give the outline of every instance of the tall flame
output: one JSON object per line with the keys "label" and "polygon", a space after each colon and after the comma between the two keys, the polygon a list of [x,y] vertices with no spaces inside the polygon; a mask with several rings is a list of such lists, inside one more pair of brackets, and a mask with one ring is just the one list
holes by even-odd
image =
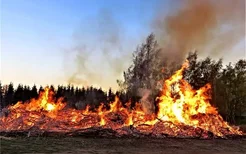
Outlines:
{"label": "tall flame", "polygon": [[86,110],[77,110],[69,108],[65,108],[66,105],[62,99],[54,100],[53,93],[47,86],[43,92],[41,92],[38,99],[33,99],[26,103],[19,102],[13,106],[9,106],[10,114],[7,116],[0,117],[0,132],[7,131],[28,130],[33,127],[37,127],[41,130],[54,131],[72,131],[77,129],[81,129],[95,127],[111,128],[119,133],[123,133],[122,129],[127,126],[131,126],[143,133],[149,133],[153,135],[168,134],[172,136],[195,136],[198,129],[213,133],[215,136],[224,137],[227,135],[242,135],[241,131],[234,127],[229,126],[218,113],[215,107],[211,106],[209,102],[211,85],[208,84],[197,90],[192,89],[188,82],[183,79],[182,73],[188,66],[188,60],[182,66],[174,75],[164,82],[162,94],[158,99],[158,114],[148,114],[143,111],[140,103],[137,103],[133,109],[129,107],[130,101],[124,108],[118,97],[115,98],[115,101],[109,104],[109,109],[106,109],[105,104],[101,104],[96,111],[91,111],[90,106],[86,106]]}

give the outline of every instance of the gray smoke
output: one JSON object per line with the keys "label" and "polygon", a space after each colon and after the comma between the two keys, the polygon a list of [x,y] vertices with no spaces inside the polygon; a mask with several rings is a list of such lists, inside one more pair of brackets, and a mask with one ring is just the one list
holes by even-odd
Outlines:
{"label": "gray smoke", "polygon": [[148,114],[150,114],[154,112],[154,105],[152,101],[150,100],[151,90],[147,89],[139,88],[138,90],[138,94],[141,98],[140,102],[142,106],[143,111]]}
{"label": "gray smoke", "polygon": [[209,56],[208,55],[218,56],[222,56],[232,49],[237,43],[245,37],[245,0],[215,0],[217,1],[209,0],[183,0],[181,1],[175,1],[177,6],[175,9],[174,7],[167,13],[164,12],[165,9],[160,9],[157,14],[154,20],[154,31],[157,36],[159,43],[163,49],[162,54],[172,60],[178,62],[182,62],[189,51],[198,50],[199,55]]}
{"label": "gray smoke", "polygon": [[[86,32],[81,29],[77,30],[74,35],[76,40],[73,49],[69,52],[73,54],[72,62],[75,66],[74,71],[66,78],[68,78],[67,82],[72,84],[88,86],[93,85],[100,86],[104,88],[108,88],[109,86],[116,87],[116,78],[120,78],[122,76],[122,72],[126,69],[129,63],[130,59],[131,53],[125,50],[129,49],[121,45],[124,41],[124,32],[123,27],[120,26],[120,23],[116,22],[112,14],[109,10],[101,10],[98,15],[99,16],[89,18],[86,26],[89,26],[90,31]],[[71,67],[66,68],[71,70]],[[90,38],[86,38],[89,36]]]}

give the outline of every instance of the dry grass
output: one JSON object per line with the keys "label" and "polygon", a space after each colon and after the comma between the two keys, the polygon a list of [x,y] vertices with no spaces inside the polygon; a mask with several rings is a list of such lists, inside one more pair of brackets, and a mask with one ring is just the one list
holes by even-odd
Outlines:
{"label": "dry grass", "polygon": [[226,140],[221,139],[211,140],[185,139],[169,139],[171,138],[163,139],[122,139],[124,138],[118,139],[94,138],[68,137],[64,138],[44,137],[35,137],[25,138],[11,138],[11,140],[1,138],[1,153],[84,153],[106,153],[114,153],[141,154],[176,153],[184,153],[191,154],[189,153],[204,154],[208,153],[210,154],[214,153],[219,154],[233,154],[246,153],[246,139]]}

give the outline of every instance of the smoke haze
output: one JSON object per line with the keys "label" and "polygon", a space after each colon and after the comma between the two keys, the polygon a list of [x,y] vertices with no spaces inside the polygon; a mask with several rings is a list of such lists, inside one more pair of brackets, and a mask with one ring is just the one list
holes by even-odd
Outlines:
{"label": "smoke haze", "polygon": [[175,61],[179,62],[184,59],[188,52],[193,51],[194,49],[198,50],[199,55],[203,55],[206,56],[210,55],[217,56],[222,56],[227,51],[231,51],[232,47],[236,45],[239,41],[245,37],[245,0],[218,0],[214,1],[210,0],[184,0],[182,1],[174,1],[178,3],[179,8],[175,8],[168,12],[168,15],[163,16],[163,11],[158,11],[153,23],[154,23],[154,30],[157,37],[159,43],[163,49],[163,55]]}
{"label": "smoke haze", "polygon": [[[155,35],[162,50],[162,54],[165,58],[178,63],[182,63],[188,52],[197,50],[199,55],[206,56],[221,57],[226,54],[241,40],[245,37],[245,0],[218,0],[214,1],[210,0],[180,0],[171,2],[168,13],[160,3],[160,9],[157,9],[156,14],[150,22],[151,28]],[[127,46],[123,40],[130,36],[124,36],[124,27],[121,26],[121,23],[117,22],[111,12],[107,10],[102,10],[96,18],[89,18],[87,25],[90,27],[92,34],[88,34],[95,39],[90,42],[90,39],[86,38],[81,30],[75,32],[76,43],[72,50],[73,57],[70,61],[75,65],[73,72],[67,74],[73,74],[67,76],[67,82],[72,84],[85,86],[96,85],[109,88],[107,87],[114,85],[116,88],[116,79],[122,77],[122,73],[129,67],[129,63],[131,59],[132,50],[126,47]],[[128,38],[127,42],[132,42]],[[144,35],[139,34],[140,37]]]}
{"label": "smoke haze", "polygon": [[87,38],[82,30],[76,31],[74,35],[76,40],[75,47],[68,52],[73,54],[72,62],[75,66],[75,70],[71,73],[72,75],[67,77],[68,81],[67,82],[75,85],[92,86],[90,85],[99,86],[106,88],[112,87],[116,89],[116,79],[121,77],[123,71],[128,67],[127,62],[131,60],[131,53],[126,51],[127,48],[123,48],[122,44],[124,41],[124,29],[116,21],[109,10],[101,10],[97,16],[93,18],[89,18],[87,25],[91,27],[89,32],[91,32],[91,38]]}
{"label": "smoke haze", "polygon": [[149,99],[150,94],[151,96],[151,90],[145,89],[140,88],[139,90],[138,88],[138,94],[141,98],[141,100],[140,100],[143,111],[147,114],[151,114],[154,113],[154,106],[153,101],[152,103]]}

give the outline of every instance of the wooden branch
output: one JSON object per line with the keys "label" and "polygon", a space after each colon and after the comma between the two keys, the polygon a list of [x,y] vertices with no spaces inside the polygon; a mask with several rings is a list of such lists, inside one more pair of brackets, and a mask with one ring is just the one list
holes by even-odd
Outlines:
{"label": "wooden branch", "polygon": [[[0,139],[1,139],[11,140],[12,138],[9,137],[27,136],[25,137],[38,137],[36,136],[43,137],[60,137],[71,136],[76,137],[74,136],[91,137],[103,137],[110,138],[114,137],[121,138],[127,137],[128,138],[147,138],[184,138],[203,139],[207,139],[220,138],[222,137],[216,137],[210,132],[208,132],[201,130],[198,135],[193,136],[189,136],[185,134],[183,135],[179,135],[173,136],[166,134],[158,134],[150,133],[146,134],[142,132],[141,132],[135,128],[125,127],[115,130],[107,128],[97,127],[91,127],[91,128],[75,130],[73,131],[59,131],[39,130],[32,130],[28,131],[28,130],[5,131],[1,131],[0,134]],[[225,136],[226,138],[221,138],[223,139],[235,139],[246,138],[246,134],[242,135],[229,135]],[[208,136],[207,138],[204,138],[203,135]],[[124,133],[119,133],[121,132],[126,132]]]}

